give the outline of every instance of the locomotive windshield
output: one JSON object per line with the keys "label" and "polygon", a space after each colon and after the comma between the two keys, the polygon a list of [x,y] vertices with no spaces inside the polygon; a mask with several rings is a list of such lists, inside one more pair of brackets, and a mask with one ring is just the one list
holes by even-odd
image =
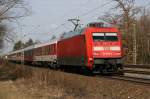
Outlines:
{"label": "locomotive windshield", "polygon": [[117,33],[93,33],[93,40],[96,41],[118,41]]}
{"label": "locomotive windshield", "polygon": [[94,41],[104,41],[105,40],[104,35],[104,33],[93,33],[93,37]]}

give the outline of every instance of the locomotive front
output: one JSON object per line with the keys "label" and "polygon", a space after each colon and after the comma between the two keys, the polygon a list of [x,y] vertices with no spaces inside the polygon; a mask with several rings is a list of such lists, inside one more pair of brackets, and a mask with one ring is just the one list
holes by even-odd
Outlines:
{"label": "locomotive front", "polygon": [[[104,27],[97,27],[93,26],[95,27],[89,27],[87,30],[86,37],[87,41],[87,45],[88,45],[87,49],[89,49],[89,61],[88,61],[91,66],[90,68],[97,72],[98,71],[102,72],[103,73],[115,73],[122,69],[123,68],[122,66],[123,52],[121,36],[121,34],[117,28],[110,27],[112,28]],[[91,44],[88,43],[90,42]]]}

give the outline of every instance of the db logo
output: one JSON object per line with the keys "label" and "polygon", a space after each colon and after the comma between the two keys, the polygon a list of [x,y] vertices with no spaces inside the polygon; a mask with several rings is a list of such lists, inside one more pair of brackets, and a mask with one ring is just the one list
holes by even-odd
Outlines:
{"label": "db logo", "polygon": [[110,47],[104,47],[104,50],[110,50]]}

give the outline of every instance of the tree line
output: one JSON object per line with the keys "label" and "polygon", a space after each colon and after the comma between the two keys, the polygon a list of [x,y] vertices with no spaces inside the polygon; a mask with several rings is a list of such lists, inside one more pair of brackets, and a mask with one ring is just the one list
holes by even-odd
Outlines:
{"label": "tree line", "polygon": [[30,12],[27,7],[28,7],[28,4],[25,3],[25,0],[0,0],[0,51],[3,47],[4,41],[12,43],[12,41],[13,43],[15,38],[14,36],[15,34],[11,31],[9,31],[9,24],[7,23],[16,22],[17,24],[17,19],[30,15]]}
{"label": "tree line", "polygon": [[113,25],[119,28],[123,36],[123,44],[125,49],[126,47],[126,52],[125,63],[128,64],[150,64],[150,11],[148,5],[144,7],[137,6],[135,3],[135,0],[112,0],[116,5],[113,10],[115,12],[117,12],[119,9],[119,13],[105,13],[105,15],[98,18]]}
{"label": "tree line", "polygon": [[[98,18],[99,19],[111,24],[116,27],[119,28],[123,36],[123,44],[126,51],[125,63],[128,64],[150,64],[150,11],[148,5],[144,7],[138,6],[136,4],[136,0],[112,0],[112,1],[115,5],[110,12],[108,12]],[[0,0],[0,48],[2,48],[3,41],[5,40],[10,42],[14,41],[13,40],[11,36],[7,31],[8,31],[8,26],[2,22],[6,20],[8,21],[23,17],[27,15],[28,10],[25,5],[24,2],[24,0]],[[14,50],[16,50],[20,48],[23,48],[30,45],[31,44],[35,43],[30,39],[29,41],[24,44],[22,41],[18,41],[14,46]],[[23,11],[25,13],[19,13],[21,14],[16,13],[16,8],[17,8]]]}
{"label": "tree line", "polygon": [[32,45],[39,43],[41,42],[37,41],[33,41],[31,38],[26,42],[25,43],[20,40],[14,44],[13,51],[14,51],[25,48]]}

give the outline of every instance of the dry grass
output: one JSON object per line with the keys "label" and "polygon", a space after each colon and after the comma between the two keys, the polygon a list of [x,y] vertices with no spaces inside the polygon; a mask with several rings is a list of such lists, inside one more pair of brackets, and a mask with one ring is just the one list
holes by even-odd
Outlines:
{"label": "dry grass", "polygon": [[7,73],[7,77],[5,74],[5,77],[0,77],[2,78],[8,80],[6,79],[16,80],[14,84],[17,84],[14,86],[16,86],[24,92],[29,95],[37,98],[38,97],[49,97],[54,98],[75,97],[83,97],[88,94],[88,91],[86,89],[86,85],[83,83],[76,83],[81,81],[83,78],[84,77],[76,77],[74,82],[74,77],[77,76],[72,74],[73,77],[70,76],[66,73],[61,72],[57,71],[53,71],[48,69],[37,68],[29,67],[22,66],[9,63],[5,63],[0,66],[0,71],[6,72]]}
{"label": "dry grass", "polygon": [[[11,79],[11,76],[13,80],[14,78],[14,80],[20,78],[30,78],[32,75],[32,69],[24,67],[14,64],[6,62],[3,62],[0,66],[0,73],[6,73],[9,79],[9,75]],[[6,78],[7,80],[7,77]]]}
{"label": "dry grass", "polygon": [[[0,99],[150,99],[150,93],[149,86],[143,86],[131,83],[120,81],[111,80],[102,78],[93,77],[89,77],[75,74],[71,74],[58,71],[55,71],[47,69],[41,68],[37,68],[26,66],[22,66],[9,63],[5,63],[0,66],[0,71],[6,72],[10,75],[7,76],[13,75],[16,79],[13,81],[0,82]],[[5,85],[7,90],[3,91],[2,90]],[[8,89],[12,89],[13,90],[8,90]]]}
{"label": "dry grass", "polygon": [[[84,78],[82,77],[73,77],[67,76],[69,75],[58,71],[43,70],[35,69],[33,72],[32,77],[27,79],[23,79],[22,81],[19,81],[19,83],[25,83],[22,85],[28,85],[28,88],[31,88],[31,90],[28,90],[28,93],[33,93],[35,96],[42,97],[44,93],[45,95],[43,96],[50,97],[56,97],[63,98],[69,96],[67,95],[74,97],[83,97],[87,95],[88,93],[87,88],[86,90],[86,85],[80,81]],[[20,88],[23,89],[25,88]],[[74,76],[73,74],[72,76]],[[21,85],[20,87],[22,87]],[[40,88],[40,92],[39,90]]]}

